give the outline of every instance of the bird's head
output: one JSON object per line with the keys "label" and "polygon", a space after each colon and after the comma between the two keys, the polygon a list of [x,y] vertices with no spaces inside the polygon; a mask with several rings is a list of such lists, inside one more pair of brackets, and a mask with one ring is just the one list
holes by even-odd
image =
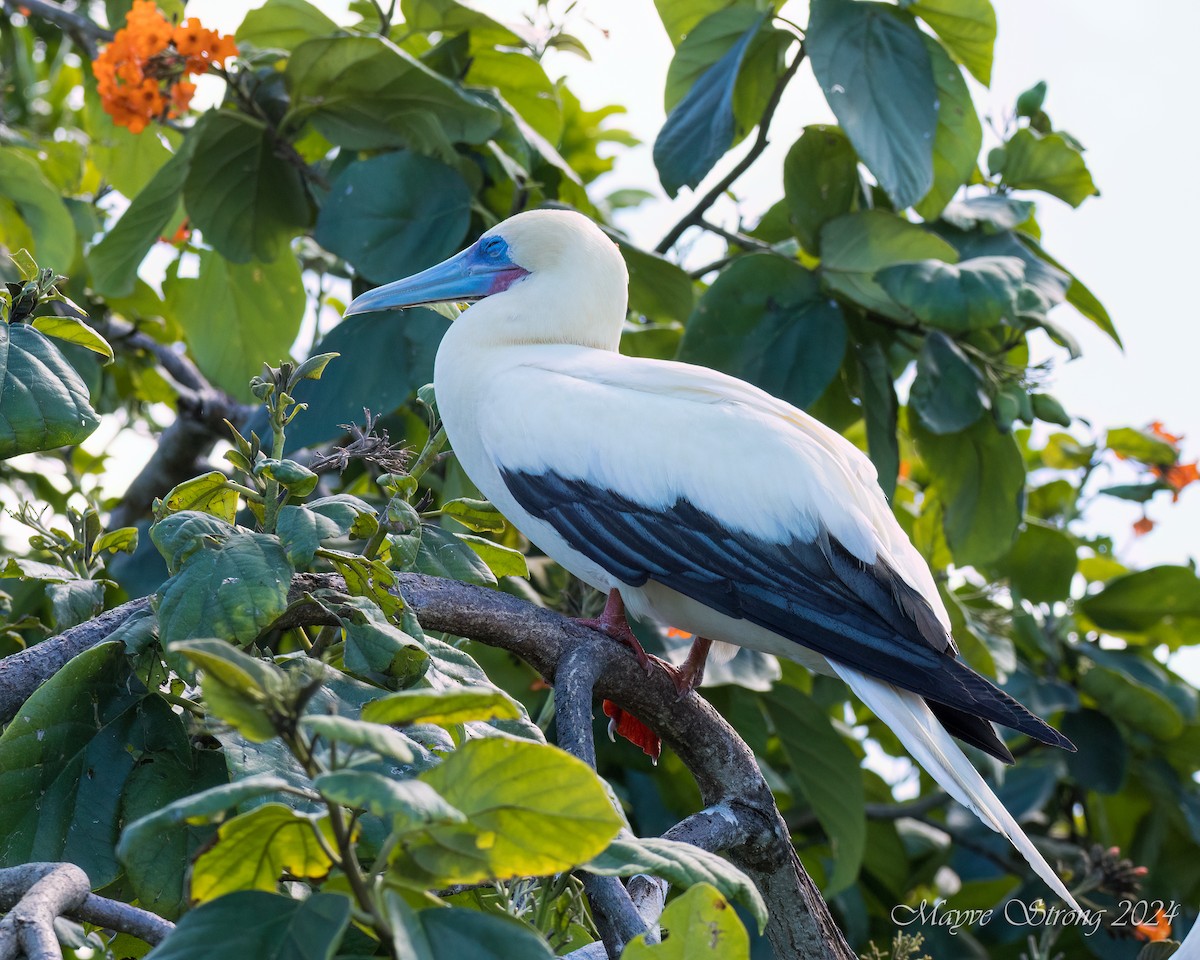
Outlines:
{"label": "bird's head", "polygon": [[574,343],[614,350],[626,314],[628,274],[618,246],[589,219],[573,210],[536,210],[518,214],[484,233],[476,243],[440,264],[412,276],[373,289],[355,299],[346,311],[347,315],[447,302],[471,302],[494,296],[496,309],[485,311],[477,319],[490,324],[490,337],[515,342]]}

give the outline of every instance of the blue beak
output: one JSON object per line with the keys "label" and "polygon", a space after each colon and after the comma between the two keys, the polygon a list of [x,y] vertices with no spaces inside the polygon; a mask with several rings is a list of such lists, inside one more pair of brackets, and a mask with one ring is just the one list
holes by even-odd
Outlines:
{"label": "blue beak", "polygon": [[344,316],[446,302],[471,302],[503,291],[527,275],[528,271],[517,265],[509,257],[507,244],[502,237],[493,235],[480,241],[444,262],[412,276],[373,289],[354,299],[345,312]]}

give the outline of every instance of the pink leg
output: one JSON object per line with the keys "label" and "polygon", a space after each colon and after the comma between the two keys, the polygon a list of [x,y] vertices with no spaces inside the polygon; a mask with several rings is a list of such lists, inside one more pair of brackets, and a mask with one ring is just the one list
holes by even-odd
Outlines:
{"label": "pink leg", "polygon": [[697,687],[702,681],[707,658],[712,641],[702,637],[696,637],[693,642],[688,655],[682,666],[678,667],[668,664],[663,664],[665,670],[671,677],[681,697],[685,696]]}
{"label": "pink leg", "polygon": [[627,646],[632,650],[639,664],[649,673],[652,669],[652,663],[659,660],[647,654],[629,626],[626,615],[624,603],[618,590],[614,588],[609,592],[603,612],[599,618],[579,619],[578,623],[601,632]]}

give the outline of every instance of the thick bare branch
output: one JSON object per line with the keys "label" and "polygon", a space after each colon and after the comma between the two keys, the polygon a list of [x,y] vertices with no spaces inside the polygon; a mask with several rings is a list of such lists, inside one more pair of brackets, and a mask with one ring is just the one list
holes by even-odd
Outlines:
{"label": "thick bare branch", "polygon": [[110,41],[113,36],[112,32],[100,26],[83,14],[67,8],[54,0],[22,0],[18,3],[5,0],[3,6],[8,13],[29,11],[27,15],[44,20],[57,26],[85,51],[89,59],[95,59],[98,49],[98,41]]}

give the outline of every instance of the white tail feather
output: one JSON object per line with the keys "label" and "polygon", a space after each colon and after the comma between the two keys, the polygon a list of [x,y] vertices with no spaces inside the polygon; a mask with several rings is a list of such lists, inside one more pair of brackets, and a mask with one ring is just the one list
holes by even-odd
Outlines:
{"label": "white tail feather", "polygon": [[950,735],[942,726],[921,697],[830,660],[831,666],[869,708],[888,725],[912,755],[948,793],[978,816],[987,826],[1006,837],[1054,892],[1076,911],[1081,909],[1060,879]]}

